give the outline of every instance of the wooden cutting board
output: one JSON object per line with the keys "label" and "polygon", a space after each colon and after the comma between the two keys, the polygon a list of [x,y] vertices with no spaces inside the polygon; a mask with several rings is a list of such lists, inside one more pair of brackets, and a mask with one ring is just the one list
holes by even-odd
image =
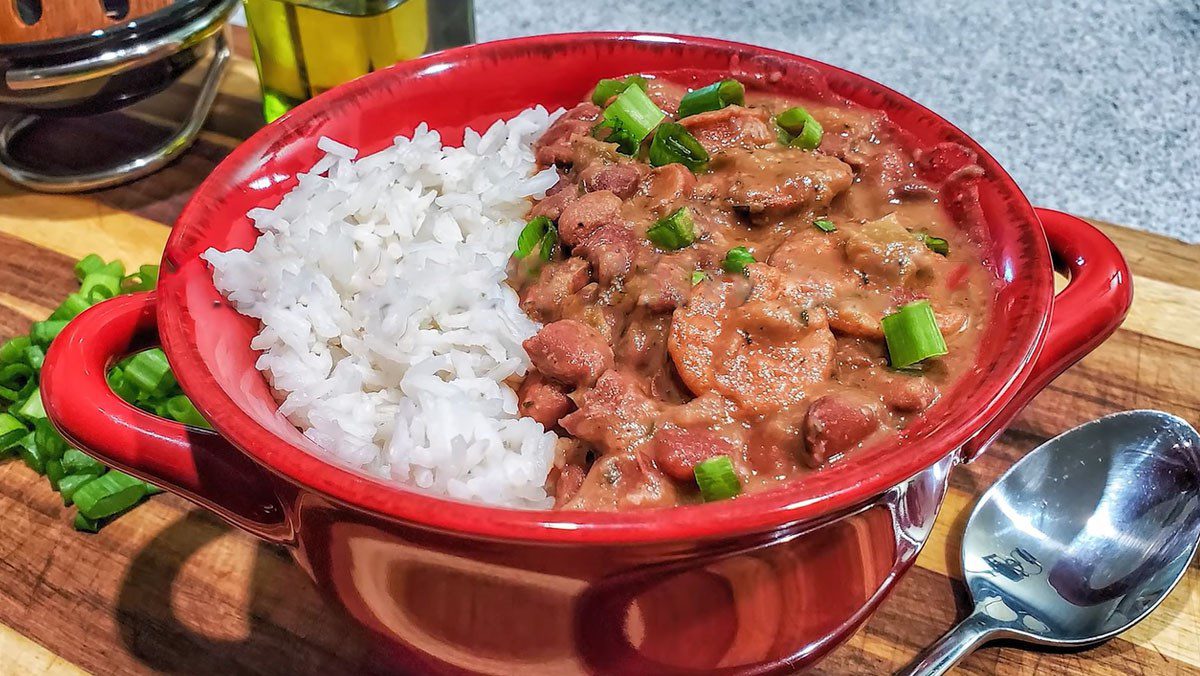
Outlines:
{"label": "wooden cutting board", "polygon": [[[0,465],[0,674],[138,674],[155,672],[284,675],[364,673],[378,665],[367,642],[347,618],[324,602],[286,553],[233,530],[199,508],[171,495],[158,496],[93,536],[72,531],[68,511],[46,483],[18,461]],[[1200,423],[1200,248],[1113,225],[1099,224],[1125,253],[1135,273],[1135,303],[1125,325],[1099,349],[1053,383],[980,460],[951,474],[951,489],[934,534],[913,569],[865,627],[815,669],[820,674],[883,674],[899,668],[964,614],[956,540],[975,497],[1025,452],[1062,430],[1122,408],[1158,408]],[[82,196],[40,196],[0,183],[0,340],[27,331],[30,321],[44,318],[74,286],[73,261],[92,251],[133,265],[157,262],[171,223],[197,184],[231,148],[261,123],[253,63],[236,58],[203,137],[181,160],[161,172],[130,185]],[[966,660],[958,674],[1200,674],[1200,563],[1194,562],[1186,578],[1162,607],[1129,633],[1091,650],[1062,653],[1027,652],[1011,647],[987,647]],[[85,153],[98,158],[164,129],[163,119],[186,107],[195,89],[184,85],[162,95],[135,119],[79,126],[38,140],[49,156]]]}

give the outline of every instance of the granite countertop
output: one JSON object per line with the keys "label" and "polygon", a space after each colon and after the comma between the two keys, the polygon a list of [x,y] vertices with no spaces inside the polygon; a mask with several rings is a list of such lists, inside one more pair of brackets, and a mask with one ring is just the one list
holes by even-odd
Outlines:
{"label": "granite countertop", "polygon": [[944,3],[936,0],[817,2],[809,0],[632,0],[597,2],[526,0],[475,0],[479,41],[529,34],[583,30],[645,30],[721,37],[778,48],[848,68],[889,85],[930,107],[970,134],[998,159],[1035,203],[1200,243],[1200,2],[1189,0],[1082,1],[1041,3],[993,2]]}

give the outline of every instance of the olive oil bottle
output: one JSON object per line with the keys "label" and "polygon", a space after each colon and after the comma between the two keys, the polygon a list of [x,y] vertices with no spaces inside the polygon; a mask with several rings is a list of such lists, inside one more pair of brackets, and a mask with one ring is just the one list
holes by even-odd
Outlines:
{"label": "olive oil bottle", "polygon": [[267,122],[272,121],[301,102],[334,86],[379,68],[432,51],[473,42],[474,33],[472,0],[243,0],[263,92],[263,112]]}

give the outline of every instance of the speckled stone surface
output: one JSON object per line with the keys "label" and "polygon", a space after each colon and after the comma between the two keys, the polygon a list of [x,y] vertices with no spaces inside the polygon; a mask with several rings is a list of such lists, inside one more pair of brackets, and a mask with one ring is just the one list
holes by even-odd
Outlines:
{"label": "speckled stone surface", "polygon": [[842,66],[882,82],[922,102],[973,136],[1001,162],[1035,203],[1200,243],[1200,4],[1197,0],[1057,1],[966,0],[961,2],[856,0],[634,0],[591,2],[572,0],[476,0],[478,40],[577,30],[645,30],[721,37],[777,48]]}

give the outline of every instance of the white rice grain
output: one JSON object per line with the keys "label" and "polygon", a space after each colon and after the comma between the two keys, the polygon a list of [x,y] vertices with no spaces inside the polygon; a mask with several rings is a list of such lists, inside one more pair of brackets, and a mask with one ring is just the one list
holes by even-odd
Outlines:
{"label": "white rice grain", "polygon": [[558,179],[552,168],[537,173],[531,145],[557,115],[538,107],[494,124],[482,134],[467,130],[462,148],[442,147],[439,134],[420,124],[411,138],[397,137],[391,148],[357,160],[359,150],[322,136],[316,144],[325,154],[274,209],[253,209],[247,214],[261,233],[252,250],[206,251],[202,257],[212,265],[215,285],[241,313],[259,319],[263,327],[251,345],[262,353],[257,364],[281,394],[280,411],[330,456],[364,471],[439,494],[497,505],[543,509],[553,503],[543,488],[557,437],[531,419],[518,417],[516,394],[502,381],[525,372],[530,363],[520,343],[539,328],[520,311],[516,294],[506,283],[506,265],[522,226],[528,197],[540,198]]}

